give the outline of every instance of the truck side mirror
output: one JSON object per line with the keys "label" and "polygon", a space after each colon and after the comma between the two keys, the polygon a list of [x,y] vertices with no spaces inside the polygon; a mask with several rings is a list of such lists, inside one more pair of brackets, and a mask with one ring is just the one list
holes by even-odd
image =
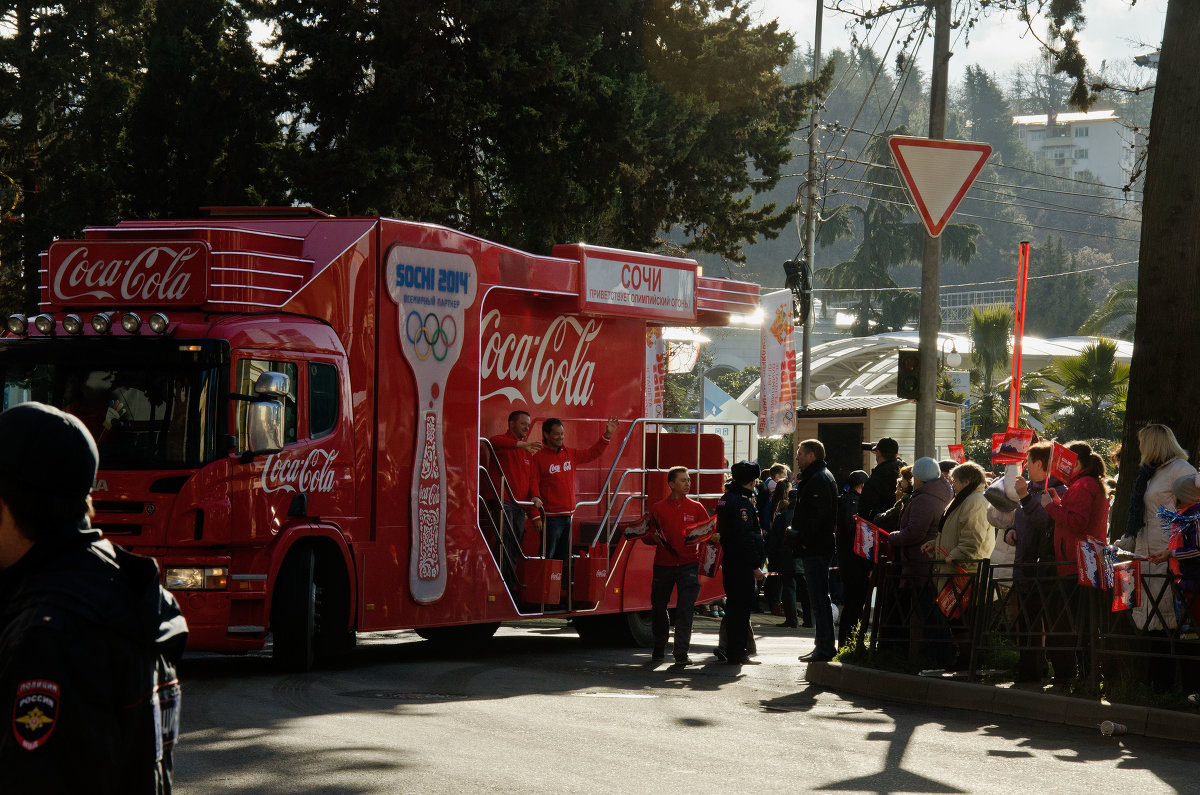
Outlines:
{"label": "truck side mirror", "polygon": [[284,447],[284,408],[282,402],[275,400],[263,400],[249,405],[246,418],[249,446],[248,454],[254,455],[279,453]]}
{"label": "truck side mirror", "polygon": [[286,374],[275,372],[264,372],[255,381],[254,392],[258,399],[248,406],[246,421],[249,445],[248,453],[252,455],[279,453],[284,447],[284,402],[289,390],[289,378]]}

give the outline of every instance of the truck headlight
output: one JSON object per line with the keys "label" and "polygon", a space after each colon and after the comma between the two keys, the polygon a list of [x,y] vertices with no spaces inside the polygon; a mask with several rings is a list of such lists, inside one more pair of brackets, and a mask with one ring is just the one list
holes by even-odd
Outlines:
{"label": "truck headlight", "polygon": [[224,567],[166,567],[165,572],[165,585],[168,590],[226,590],[228,582],[228,569]]}

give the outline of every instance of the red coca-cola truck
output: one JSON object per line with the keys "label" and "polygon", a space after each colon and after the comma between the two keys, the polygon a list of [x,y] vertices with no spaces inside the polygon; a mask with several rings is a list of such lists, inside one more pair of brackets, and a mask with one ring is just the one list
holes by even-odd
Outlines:
{"label": "red coca-cola truck", "polygon": [[[626,634],[645,644],[653,548],[624,537],[653,501],[665,496],[665,468],[680,463],[702,472],[699,490],[714,495],[721,490],[722,437],[652,417],[661,403],[664,363],[654,344],[665,326],[722,325],[758,306],[756,285],[703,276],[694,261],[575,244],[556,246],[551,257],[533,255],[439,226],[375,217],[335,218],[308,208],[214,209],[202,220],[129,221],[86,230],[83,240],[54,242],[44,255],[38,315],[12,315],[0,343],[4,407],[36,399],[79,415],[97,439],[102,464],[93,491],[95,522],[113,541],[157,558],[189,621],[192,650],[261,650],[270,635],[277,659],[299,668],[348,648],[357,632],[414,628],[429,638],[486,638],[503,621],[550,615],[571,618],[582,635]],[[579,504],[571,521],[572,555],[564,572],[542,555],[538,534],[530,530],[518,552],[506,551],[508,527],[496,505],[506,486],[486,440],[505,431],[511,410],[528,410],[539,440],[541,419],[561,418],[570,447],[589,447],[614,415],[620,428],[600,458],[575,472]],[[720,596],[718,580],[706,580],[701,600]]]}

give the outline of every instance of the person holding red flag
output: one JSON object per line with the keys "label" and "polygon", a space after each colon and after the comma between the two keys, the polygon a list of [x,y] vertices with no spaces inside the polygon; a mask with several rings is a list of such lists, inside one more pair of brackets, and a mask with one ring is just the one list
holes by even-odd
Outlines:
{"label": "person holding red flag", "polygon": [[[1103,481],[1106,473],[1104,461],[1085,442],[1072,442],[1066,446],[1078,456],[1066,491],[1061,498],[1054,490],[1049,491],[1052,502],[1044,508],[1054,523],[1053,540],[1059,585],[1047,595],[1047,613],[1054,621],[1051,634],[1047,636],[1047,646],[1080,646],[1082,651],[1078,653],[1073,650],[1048,650],[1047,657],[1054,669],[1053,679],[1056,684],[1065,684],[1075,677],[1085,675],[1084,664],[1087,659],[1090,634],[1082,624],[1087,611],[1086,600],[1095,598],[1096,590],[1087,588],[1075,588],[1079,542],[1090,537],[1106,543],[1108,516],[1108,493]],[[1072,604],[1065,602],[1072,590],[1079,595]]]}
{"label": "person holding red flag", "polygon": [[672,591],[676,591],[675,628],[673,655],[676,666],[692,664],[689,653],[695,601],[700,591],[698,568],[697,544],[688,538],[689,530],[708,520],[708,513],[701,503],[687,496],[691,488],[691,479],[687,467],[677,466],[669,469],[667,476],[669,495],[652,506],[650,513],[656,528],[642,537],[644,543],[656,545],[651,592],[652,625],[654,640],[652,659],[657,662],[664,659],[670,628],[668,605]]}

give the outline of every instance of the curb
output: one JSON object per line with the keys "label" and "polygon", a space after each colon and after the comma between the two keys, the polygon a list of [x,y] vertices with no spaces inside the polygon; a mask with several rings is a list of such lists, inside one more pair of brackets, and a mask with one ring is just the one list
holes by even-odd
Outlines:
{"label": "curb", "polygon": [[1079,698],[883,671],[835,662],[808,664],[805,675],[806,681],[834,691],[842,691],[905,704],[950,707],[1087,728],[1098,728],[1100,723],[1107,720],[1127,726],[1127,734],[1195,743],[1200,743],[1200,716],[1165,709],[1099,702]]}

